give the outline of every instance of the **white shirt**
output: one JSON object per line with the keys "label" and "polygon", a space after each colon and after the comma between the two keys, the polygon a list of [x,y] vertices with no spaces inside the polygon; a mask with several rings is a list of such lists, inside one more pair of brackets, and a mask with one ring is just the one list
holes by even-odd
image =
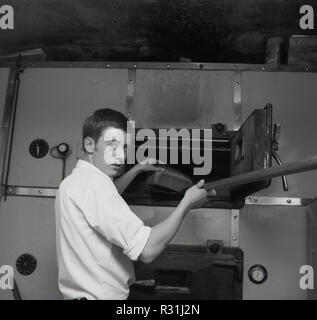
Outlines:
{"label": "white shirt", "polygon": [[129,293],[129,285],[135,278],[133,264],[131,260],[136,261],[143,250],[151,232],[151,228],[144,225],[142,221],[133,213],[118,192],[110,177],[88,162],[79,160],[73,171],[60,185],[55,202],[57,246],[58,277],[59,287],[65,299],[72,299],[82,297],[89,299],[126,299]]}

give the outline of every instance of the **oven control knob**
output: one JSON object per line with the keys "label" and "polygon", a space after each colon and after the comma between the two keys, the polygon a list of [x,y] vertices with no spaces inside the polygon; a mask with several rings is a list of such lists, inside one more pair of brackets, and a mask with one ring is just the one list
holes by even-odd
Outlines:
{"label": "oven control knob", "polygon": [[223,126],[225,125],[221,123],[217,123],[215,126],[215,128],[217,132],[221,132],[224,131],[225,126]]}
{"label": "oven control knob", "polygon": [[66,143],[60,143],[57,147],[58,152],[64,155],[68,153],[70,149],[69,145]]}

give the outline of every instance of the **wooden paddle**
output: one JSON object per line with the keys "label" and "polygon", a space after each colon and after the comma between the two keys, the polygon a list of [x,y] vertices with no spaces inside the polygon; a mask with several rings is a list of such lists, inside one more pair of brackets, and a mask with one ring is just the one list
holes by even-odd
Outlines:
{"label": "wooden paddle", "polygon": [[[208,191],[219,188],[235,186],[249,183],[268,179],[285,175],[289,175],[302,172],[309,171],[317,169],[317,156],[313,156],[308,158],[288,163],[278,167],[272,167],[242,174],[223,179],[218,180],[213,182],[205,183],[203,187]],[[316,183],[317,186],[317,180]]]}

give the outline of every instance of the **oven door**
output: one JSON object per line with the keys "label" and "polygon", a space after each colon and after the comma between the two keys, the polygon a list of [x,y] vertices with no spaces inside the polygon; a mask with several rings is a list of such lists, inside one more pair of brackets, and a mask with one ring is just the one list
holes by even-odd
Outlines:
{"label": "oven door", "polygon": [[157,259],[150,264],[135,263],[136,282],[130,287],[130,294],[129,299],[156,300],[235,300],[242,299],[243,267],[243,253],[241,249],[237,248],[222,247],[218,252],[209,252],[204,246],[176,245],[170,245]]}
{"label": "oven door", "polygon": [[[247,119],[236,133],[231,142],[231,176],[246,173],[253,171],[267,168],[272,166],[272,105],[268,104],[264,109],[256,109]],[[247,184],[232,188],[230,188],[230,193],[233,198],[241,198],[265,188],[267,188],[270,184],[271,180],[270,179]]]}

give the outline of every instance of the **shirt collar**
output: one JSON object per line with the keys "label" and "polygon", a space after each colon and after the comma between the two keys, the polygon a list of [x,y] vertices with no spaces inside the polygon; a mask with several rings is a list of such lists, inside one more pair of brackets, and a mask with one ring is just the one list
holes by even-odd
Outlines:
{"label": "shirt collar", "polygon": [[76,166],[75,166],[74,170],[88,170],[93,171],[101,175],[105,176],[109,179],[113,180],[113,179],[103,172],[98,168],[92,164],[87,161],[80,159],[77,162]]}

